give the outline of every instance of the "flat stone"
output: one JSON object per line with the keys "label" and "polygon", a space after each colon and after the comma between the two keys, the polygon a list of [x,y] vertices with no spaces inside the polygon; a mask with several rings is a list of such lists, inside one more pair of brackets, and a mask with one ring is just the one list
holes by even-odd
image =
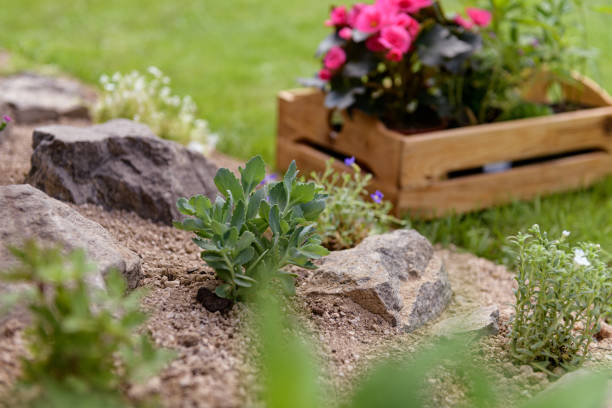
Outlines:
{"label": "flat stone", "polygon": [[72,79],[51,77],[28,73],[22,73],[16,75],[0,78],[0,111],[9,111],[14,120],[19,124],[28,124],[46,121],[56,121],[63,118],[84,119],[89,119],[88,99],[92,98],[91,93],[80,83]]}
{"label": "flat stone", "polygon": [[495,335],[499,333],[499,308],[496,304],[491,306],[481,307],[469,313],[449,318],[437,324],[434,328],[434,333],[443,336],[448,336],[460,334]]}
{"label": "flat stone", "polygon": [[90,276],[90,282],[94,287],[104,288],[104,275],[112,269],[118,269],[125,277],[131,290],[137,286],[141,277],[140,259],[137,255],[117,242],[101,225],[84,217],[68,205],[48,196],[43,192],[29,185],[9,185],[0,187],[0,243],[0,270],[6,270],[15,264],[15,260],[6,247],[6,245],[20,246],[29,239],[34,239],[41,245],[60,245],[67,251],[80,248],[85,250],[90,260],[96,264],[96,272]]}
{"label": "flat stone", "polygon": [[115,119],[104,124],[87,127],[59,126],[38,127],[33,134],[33,154],[31,160],[31,170],[26,181],[58,199],[79,204],[92,203],[106,208],[133,211],[142,217],[167,224],[181,217],[175,205],[178,198],[202,194],[214,198],[217,190],[213,180],[217,167],[203,156],[177,143],[159,138],[145,125],[125,119]]}
{"label": "flat stone", "polygon": [[337,295],[350,298],[365,309],[382,317],[394,326],[398,326],[407,332],[413,331],[439,315],[449,303],[452,293],[447,274],[442,260],[435,254],[428,240],[415,231],[404,229],[381,235],[370,236],[355,248],[334,252],[323,258],[320,266],[307,280],[305,287],[306,293],[317,295]]}

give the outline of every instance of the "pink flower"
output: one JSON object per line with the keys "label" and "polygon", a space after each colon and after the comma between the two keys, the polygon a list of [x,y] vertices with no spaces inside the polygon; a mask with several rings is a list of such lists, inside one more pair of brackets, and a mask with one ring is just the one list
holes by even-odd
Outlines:
{"label": "pink flower", "polygon": [[398,62],[402,60],[403,54],[400,50],[396,49],[392,49],[386,54],[386,58],[391,61],[395,61]]}
{"label": "pink flower", "polygon": [[382,8],[376,5],[368,5],[363,7],[356,19],[355,28],[363,32],[368,33],[373,33],[377,32],[381,29],[384,24],[384,19],[385,17]]}
{"label": "pink flower", "polygon": [[491,22],[492,18],[492,14],[488,11],[483,9],[473,8],[466,8],[466,12],[473,22],[480,27],[484,27],[488,26]]}
{"label": "pink flower", "polygon": [[381,44],[379,35],[377,35],[371,37],[367,39],[365,45],[367,49],[373,52],[378,52],[383,51],[385,50],[385,46]]}
{"label": "pink flower", "polygon": [[4,121],[7,122],[11,122],[12,120],[12,118],[10,116],[6,115],[4,115],[3,118]]}
{"label": "pink flower", "polygon": [[396,50],[402,53],[407,52],[411,45],[412,41],[408,31],[404,28],[400,26],[389,26],[382,29],[381,32],[380,43],[388,49]]}
{"label": "pink flower", "polygon": [[344,39],[346,40],[350,40],[352,37],[352,29],[348,27],[343,27],[339,32],[339,36]]}
{"label": "pink flower", "polygon": [[332,72],[329,70],[325,68],[324,68],[319,71],[318,75],[321,80],[328,81],[332,78]]}
{"label": "pink flower", "polygon": [[432,5],[432,0],[393,0],[394,3],[399,10],[404,11],[410,13],[416,13],[422,9],[428,7]]}
{"label": "pink flower", "polygon": [[420,29],[420,25],[417,20],[404,13],[399,13],[393,18],[392,23],[399,26],[405,27],[413,40],[416,38]]}
{"label": "pink flower", "polygon": [[324,66],[331,70],[335,70],[341,67],[346,61],[346,53],[342,48],[338,46],[333,46],[326,55],[324,59]]}
{"label": "pink flower", "polygon": [[462,16],[458,15],[454,18],[454,22],[463,27],[469,30],[473,28],[474,24],[473,22],[463,18]]}
{"label": "pink flower", "polygon": [[338,7],[334,7],[331,11],[329,20],[327,20],[325,24],[328,26],[345,26],[348,22],[348,14],[345,6],[340,6]]}
{"label": "pink flower", "polygon": [[357,19],[357,18],[362,10],[366,5],[362,3],[356,3],[352,8],[348,14],[348,25],[351,27],[355,27]]}

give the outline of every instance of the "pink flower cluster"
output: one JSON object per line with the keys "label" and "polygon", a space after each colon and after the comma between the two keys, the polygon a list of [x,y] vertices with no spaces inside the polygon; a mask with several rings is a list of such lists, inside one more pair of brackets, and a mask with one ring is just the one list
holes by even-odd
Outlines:
{"label": "pink flower cluster", "polygon": [[475,26],[484,27],[488,26],[491,22],[492,18],[492,14],[486,10],[475,8],[467,8],[466,12],[469,18],[469,20],[459,15],[455,17],[454,21],[461,26],[469,30]]}
{"label": "pink flower cluster", "polygon": [[[385,52],[386,58],[391,61],[401,61],[403,57],[410,49],[420,30],[420,24],[410,15],[418,12],[422,9],[432,5],[432,0],[376,0],[375,4],[368,4],[358,3],[349,10],[344,5],[332,8],[330,18],[326,21],[326,25],[337,28],[339,37],[347,41],[352,39],[356,31],[368,36],[365,45],[371,52]],[[340,69],[346,61],[346,53],[340,46],[332,47],[324,58],[324,68],[319,72],[319,77],[324,80],[329,80],[332,76],[334,71]]]}

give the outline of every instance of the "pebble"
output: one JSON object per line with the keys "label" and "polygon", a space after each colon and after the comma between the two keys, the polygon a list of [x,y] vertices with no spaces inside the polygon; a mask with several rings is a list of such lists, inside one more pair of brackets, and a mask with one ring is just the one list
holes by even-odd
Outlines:
{"label": "pebble", "polygon": [[172,281],[166,281],[165,284],[166,287],[173,287],[175,288],[180,286],[180,281],[178,280],[174,280]]}

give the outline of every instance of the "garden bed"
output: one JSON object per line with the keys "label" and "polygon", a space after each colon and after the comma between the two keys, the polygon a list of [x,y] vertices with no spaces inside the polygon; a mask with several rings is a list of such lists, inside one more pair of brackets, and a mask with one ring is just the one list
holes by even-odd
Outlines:
{"label": "garden bed", "polygon": [[[580,86],[565,86],[567,101],[592,108],[550,116],[430,132],[408,136],[388,129],[379,121],[358,111],[350,117],[344,112],[342,128],[330,129],[329,110],[324,107],[324,93],[309,89],[279,92],[279,106],[277,150],[277,166],[284,170],[294,158],[303,171],[322,171],[329,157],[343,158],[353,156],[363,169],[373,174],[372,190],[380,190],[394,203],[396,212],[429,218],[453,212],[461,213],[521,199],[528,199],[545,194],[573,189],[591,184],[612,172],[612,98],[591,80],[580,78]],[[547,81],[538,80],[529,87],[527,99],[534,102],[545,102]],[[512,165],[504,171],[484,172],[488,167],[500,162]],[[339,161],[337,170],[346,169]]]}
{"label": "garden bed", "polygon": [[[169,366],[145,385],[132,388],[132,396],[158,395],[165,406],[236,407],[255,404],[258,390],[257,364],[252,353],[257,342],[247,323],[253,317],[248,308],[238,305],[228,314],[207,312],[196,300],[196,293],[201,286],[213,287],[216,283],[213,271],[202,264],[197,248],[189,239],[189,233],[143,219],[132,213],[121,211],[107,211],[98,206],[70,204],[82,215],[101,224],[121,244],[138,254],[142,261],[143,278],[141,285],[150,291],[142,306],[152,315],[147,326],[157,345],[175,350],[179,354]],[[332,386],[333,399],[341,401],[351,391],[357,378],[369,367],[383,358],[413,351],[434,338],[430,331],[437,321],[484,306],[499,304],[501,334],[483,339],[483,361],[496,372],[497,379],[503,386],[502,395],[510,398],[525,390],[523,396],[534,395],[549,382],[545,376],[512,364],[508,351],[507,325],[512,312],[514,275],[505,268],[469,254],[438,248],[436,252],[445,261],[454,295],[447,310],[431,324],[410,334],[403,333],[379,317],[370,313],[349,299],[309,296],[303,290],[305,273],[298,269],[297,294],[289,306],[317,344],[317,359],[325,370],[326,381]],[[15,127],[0,146],[0,155],[11,159],[1,164],[0,185],[22,183],[29,169],[32,127]],[[19,356],[26,352],[22,333],[28,322],[16,319],[0,322],[0,394],[7,392],[20,372]],[[435,382],[439,393],[433,397],[438,407],[453,407],[462,400],[462,391],[439,377]],[[595,360],[606,360],[611,339],[607,339],[591,345]]]}

